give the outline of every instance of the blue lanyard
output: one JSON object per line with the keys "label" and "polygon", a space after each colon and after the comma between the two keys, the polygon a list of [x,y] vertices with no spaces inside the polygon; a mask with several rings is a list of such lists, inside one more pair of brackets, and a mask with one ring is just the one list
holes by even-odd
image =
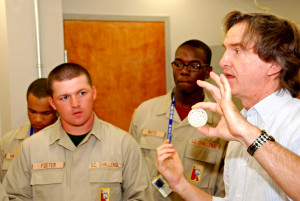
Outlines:
{"label": "blue lanyard", "polygon": [[30,131],[30,135],[31,137],[34,133],[33,127],[31,125]]}
{"label": "blue lanyard", "polygon": [[168,133],[167,137],[170,141],[171,143],[172,135],[172,127],[173,119],[174,109],[175,101],[175,97],[173,94],[173,97],[170,109],[169,123],[168,128]]}

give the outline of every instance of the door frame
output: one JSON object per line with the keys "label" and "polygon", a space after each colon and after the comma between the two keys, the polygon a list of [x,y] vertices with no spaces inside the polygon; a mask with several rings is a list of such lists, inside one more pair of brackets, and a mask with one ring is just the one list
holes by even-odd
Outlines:
{"label": "door frame", "polygon": [[165,58],[166,86],[166,90],[168,91],[172,89],[174,85],[172,70],[170,66],[171,61],[170,50],[170,17],[168,16],[138,16],[116,15],[101,15],[79,14],[63,14],[63,20],[77,20],[98,21],[125,21],[146,22],[164,22],[165,26]]}

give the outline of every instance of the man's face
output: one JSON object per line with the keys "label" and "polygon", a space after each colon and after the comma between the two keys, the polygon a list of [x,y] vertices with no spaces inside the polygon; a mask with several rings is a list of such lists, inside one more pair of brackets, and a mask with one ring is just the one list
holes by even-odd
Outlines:
{"label": "man's face", "polygon": [[250,100],[258,96],[261,96],[265,87],[266,81],[268,78],[268,64],[261,60],[257,54],[253,50],[253,41],[248,42],[247,47],[244,47],[241,40],[246,27],[246,24],[242,22],[237,24],[230,28],[226,35],[224,42],[224,46],[226,50],[220,62],[220,66],[224,69],[223,72],[227,78],[230,84],[232,92],[232,95],[237,97],[243,100]]}
{"label": "man's face", "polygon": [[[209,77],[209,72],[211,71],[211,67],[207,66],[202,68],[198,71],[197,72],[189,71],[186,66],[181,70],[173,69],[173,73],[174,81],[176,85],[176,90],[180,91],[181,93],[190,94],[195,92],[199,90],[200,88],[196,83],[197,80],[204,80]],[[199,65],[207,64],[206,61],[206,56],[203,50],[187,45],[186,45],[177,49],[176,53],[175,54],[175,62],[187,64],[201,64]]]}
{"label": "man's face", "polygon": [[27,110],[29,119],[33,128],[34,132],[37,132],[48,126],[52,124],[56,121],[57,117],[56,116],[56,112],[51,106],[49,102],[48,97],[43,98],[39,98],[35,97],[32,93],[30,93],[27,99]]}
{"label": "man's face", "polygon": [[52,84],[52,91],[53,89],[52,98],[49,99],[51,104],[59,113],[61,118],[62,124],[65,129],[72,128],[77,128],[86,125],[86,123],[93,120],[93,104],[96,97],[96,90],[94,86],[92,88],[89,84],[86,75],[81,75],[70,80],[60,81],[54,81]]}

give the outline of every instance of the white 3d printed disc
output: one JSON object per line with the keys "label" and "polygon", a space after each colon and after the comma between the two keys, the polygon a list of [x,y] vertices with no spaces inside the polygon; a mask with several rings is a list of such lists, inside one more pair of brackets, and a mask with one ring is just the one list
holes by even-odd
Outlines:
{"label": "white 3d printed disc", "polygon": [[200,127],[204,126],[207,122],[208,116],[207,118],[207,113],[202,109],[193,109],[189,112],[188,116],[188,120],[191,126],[196,127]]}

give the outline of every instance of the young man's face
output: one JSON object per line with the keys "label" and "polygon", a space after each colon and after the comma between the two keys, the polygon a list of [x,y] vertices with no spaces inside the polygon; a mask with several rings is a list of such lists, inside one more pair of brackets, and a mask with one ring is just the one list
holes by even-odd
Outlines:
{"label": "young man's face", "polygon": [[93,104],[96,97],[96,90],[94,86],[92,87],[89,85],[87,77],[83,74],[70,80],[60,81],[54,81],[52,84],[52,98],[50,98],[50,102],[53,107],[59,112],[63,126],[70,128],[85,126],[89,122],[93,121]]}
{"label": "young man's face", "polygon": [[[173,73],[174,81],[176,85],[176,90],[180,91],[180,92],[188,94],[193,93],[199,90],[200,88],[196,83],[197,80],[204,80],[209,77],[209,72],[211,71],[211,67],[207,66],[202,68],[198,71],[197,72],[189,71],[186,65],[182,70],[173,69]],[[174,61],[178,63],[191,64],[199,64],[201,65],[206,64],[206,56],[203,50],[187,45],[186,45],[177,49],[175,56],[175,60]]]}
{"label": "young man's face", "polygon": [[253,41],[248,43],[247,47],[244,47],[242,43],[241,44],[242,37],[246,27],[246,24],[242,22],[237,24],[230,28],[226,35],[224,42],[224,46],[226,50],[220,62],[220,66],[224,69],[223,72],[227,78],[230,84],[232,92],[232,95],[237,97],[243,100],[252,99],[257,96],[259,96],[263,93],[264,87],[267,82],[268,76],[269,64],[262,61],[259,57],[253,50]]}
{"label": "young man's face", "polygon": [[49,102],[48,97],[42,98],[38,98],[31,93],[30,93],[27,99],[27,110],[29,119],[33,128],[34,132],[37,132],[48,126],[52,124],[56,121],[57,117],[56,116],[56,112],[51,106]]}

